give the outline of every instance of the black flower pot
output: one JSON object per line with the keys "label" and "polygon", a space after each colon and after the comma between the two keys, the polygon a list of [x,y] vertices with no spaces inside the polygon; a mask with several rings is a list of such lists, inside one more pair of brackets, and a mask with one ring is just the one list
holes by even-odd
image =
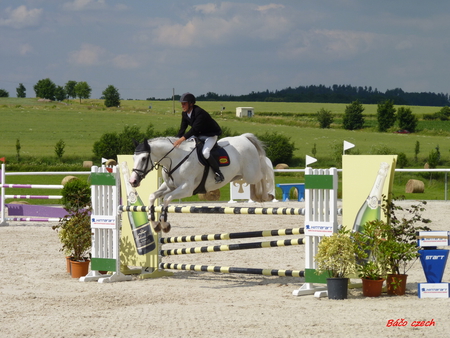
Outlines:
{"label": "black flower pot", "polygon": [[337,299],[335,300],[347,299],[348,287],[348,283],[349,279],[347,278],[327,278],[327,282],[328,296],[329,299]]}

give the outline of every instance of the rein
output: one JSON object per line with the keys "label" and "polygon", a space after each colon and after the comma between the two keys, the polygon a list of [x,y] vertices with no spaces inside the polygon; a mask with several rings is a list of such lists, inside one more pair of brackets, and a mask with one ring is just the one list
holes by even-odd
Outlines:
{"label": "rein", "polygon": [[[148,168],[149,162],[151,163],[151,167],[150,169],[146,171],[138,169],[133,169],[134,172],[139,176],[140,180],[143,180],[149,172],[150,172],[154,169],[158,170],[161,165],[161,161],[169,155],[176,147],[171,147],[173,148],[169,151],[161,158],[153,164],[151,161],[151,151],[149,151],[149,157],[148,157],[146,162],[144,168]],[[172,175],[189,157],[192,153],[197,147],[197,143],[196,146],[170,171],[166,171],[170,178],[173,180]]]}

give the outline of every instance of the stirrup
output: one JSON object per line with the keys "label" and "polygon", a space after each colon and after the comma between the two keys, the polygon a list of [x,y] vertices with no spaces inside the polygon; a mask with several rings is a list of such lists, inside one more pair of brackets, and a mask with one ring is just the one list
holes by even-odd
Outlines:
{"label": "stirrup", "polygon": [[224,181],[224,176],[221,174],[223,173],[217,172],[215,174],[215,183],[218,184]]}

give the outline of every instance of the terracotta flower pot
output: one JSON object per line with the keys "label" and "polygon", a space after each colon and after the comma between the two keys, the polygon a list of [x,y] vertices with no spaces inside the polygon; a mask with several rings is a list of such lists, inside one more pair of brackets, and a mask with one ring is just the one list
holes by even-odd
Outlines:
{"label": "terracotta flower pot", "polygon": [[386,281],[387,287],[387,294],[390,295],[404,295],[406,290],[406,286],[407,276],[409,275],[403,274],[388,274]]}
{"label": "terracotta flower pot", "polygon": [[76,261],[72,260],[71,263],[71,277],[74,278],[79,278],[87,275],[89,271],[89,266],[90,260],[80,261]]}
{"label": "terracotta flower pot", "polygon": [[367,297],[378,297],[380,296],[382,292],[382,288],[384,280],[383,278],[376,280],[374,280],[362,278],[362,285],[363,295]]}
{"label": "terracotta flower pot", "polygon": [[66,267],[67,273],[71,273],[71,258],[73,257],[69,256],[66,256]]}

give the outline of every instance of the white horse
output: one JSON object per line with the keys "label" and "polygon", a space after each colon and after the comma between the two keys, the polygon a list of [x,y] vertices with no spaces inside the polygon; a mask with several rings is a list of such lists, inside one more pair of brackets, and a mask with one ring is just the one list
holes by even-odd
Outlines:
{"label": "white horse", "polygon": [[[251,199],[256,202],[272,201],[274,197],[271,193],[274,189],[274,174],[273,169],[266,160],[266,154],[262,143],[251,132],[239,136],[220,139],[217,143],[227,152],[229,159],[229,165],[220,167],[226,180],[217,185],[212,170],[208,170],[206,180],[204,180],[204,165],[199,160],[196,149],[196,142],[185,141],[178,147],[172,146],[176,138],[166,138],[162,137],[144,141],[139,144],[135,141],[136,147],[134,158],[134,168],[130,177],[130,184],[136,188],[149,172],[159,166],[163,166],[163,176],[164,182],[159,189],[149,196],[149,220],[156,231],[170,232],[170,225],[167,221],[167,211],[169,203],[174,199],[187,198],[197,193],[203,178],[204,182],[204,191],[208,192],[219,188],[232,181],[243,179],[250,185]],[[164,200],[162,210],[159,220],[155,222],[154,209],[154,201],[161,196]]]}

